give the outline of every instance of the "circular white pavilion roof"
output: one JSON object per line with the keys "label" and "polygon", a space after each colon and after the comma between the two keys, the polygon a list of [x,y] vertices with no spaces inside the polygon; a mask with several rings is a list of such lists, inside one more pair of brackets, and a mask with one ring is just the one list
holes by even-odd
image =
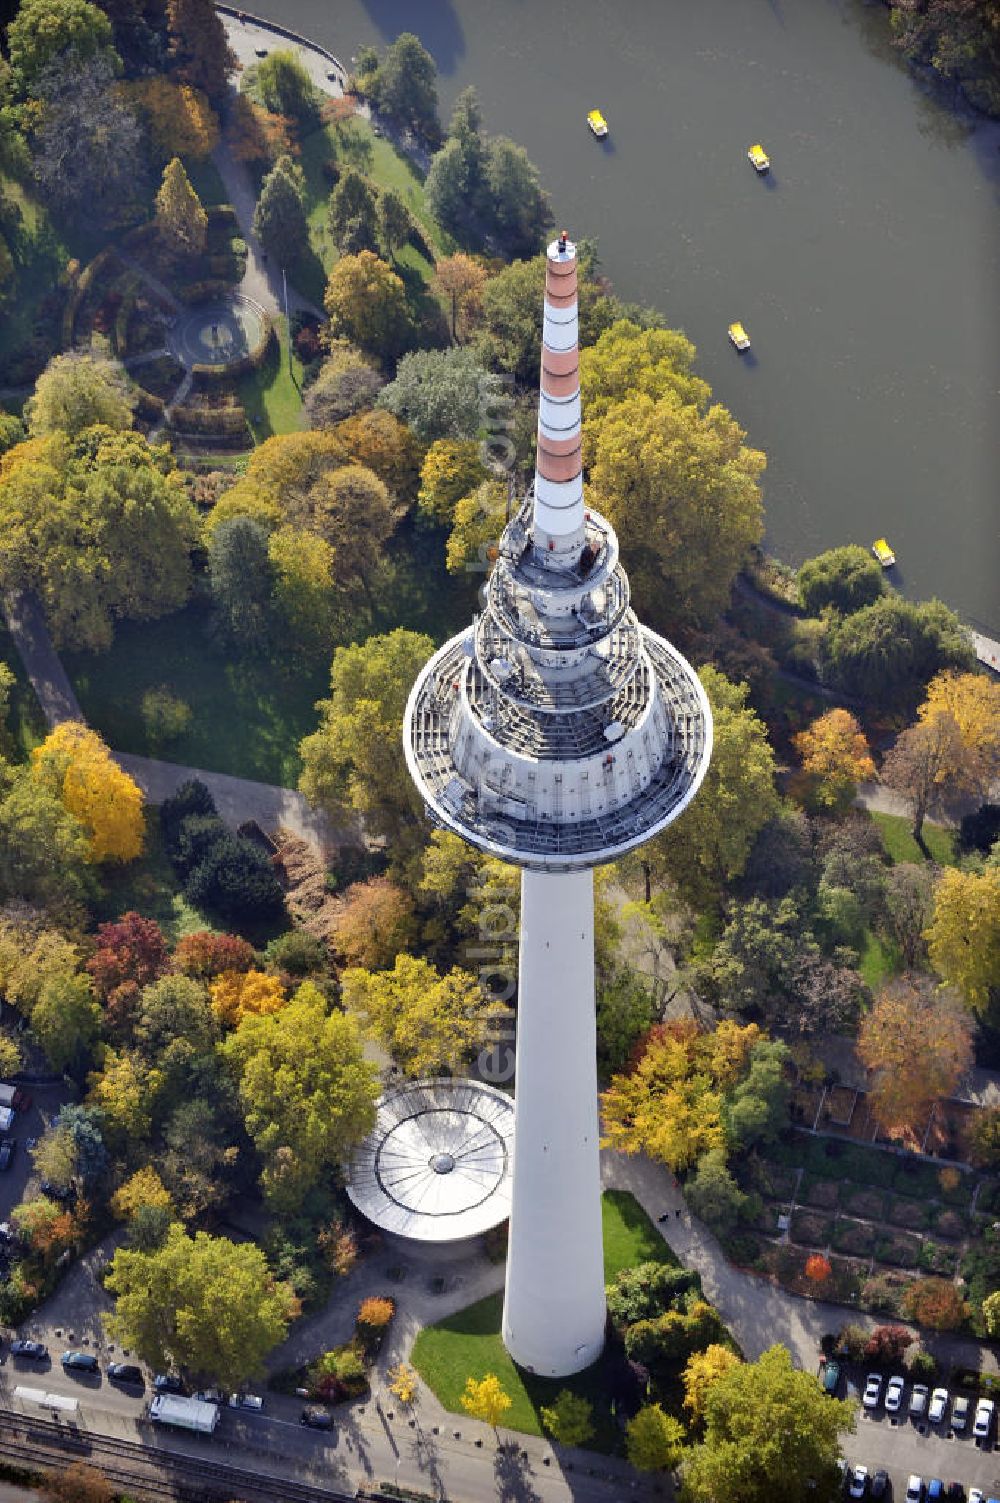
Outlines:
{"label": "circular white pavilion roof", "polygon": [[348,1165],[346,1190],[354,1206],[382,1230],[424,1242],[445,1242],[480,1235],[502,1222],[510,1213],[510,1177],[514,1127],[513,1100],[495,1088],[469,1080],[443,1078],[407,1082],[380,1097],[375,1129],[355,1150]]}

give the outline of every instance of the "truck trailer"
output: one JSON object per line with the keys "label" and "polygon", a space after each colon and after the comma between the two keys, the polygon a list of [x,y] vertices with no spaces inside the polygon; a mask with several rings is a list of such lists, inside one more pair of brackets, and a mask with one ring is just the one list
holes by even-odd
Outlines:
{"label": "truck trailer", "polygon": [[219,1420],[219,1409],[217,1405],[197,1399],[168,1394],[159,1394],[152,1399],[149,1406],[149,1417],[154,1422],[209,1434],[214,1432]]}

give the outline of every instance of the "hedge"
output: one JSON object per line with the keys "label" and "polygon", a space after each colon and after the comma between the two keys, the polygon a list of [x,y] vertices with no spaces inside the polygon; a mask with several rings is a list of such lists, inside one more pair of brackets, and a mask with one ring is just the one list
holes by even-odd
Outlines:
{"label": "hedge", "polygon": [[108,246],[99,253],[80,274],[68,298],[63,316],[63,344],[66,348],[72,345],[76,316],[81,303],[99,274],[113,261],[119,261],[117,252],[114,247]]}
{"label": "hedge", "polygon": [[174,430],[188,433],[227,436],[243,435],[246,429],[246,415],[242,406],[222,408],[178,407],[172,409],[169,421]]}
{"label": "hedge", "polygon": [[230,234],[239,231],[239,224],[234,207],[230,204],[220,204],[207,209],[208,227],[208,234],[220,232],[224,229]]}
{"label": "hedge", "polygon": [[231,296],[232,288],[230,282],[220,279],[202,279],[185,284],[182,284],[175,289],[177,298],[185,304],[194,304],[204,301],[225,299]]}

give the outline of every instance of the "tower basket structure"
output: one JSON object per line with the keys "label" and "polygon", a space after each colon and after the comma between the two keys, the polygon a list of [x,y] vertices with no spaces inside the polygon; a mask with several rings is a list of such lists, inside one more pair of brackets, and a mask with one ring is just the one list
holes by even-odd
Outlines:
{"label": "tower basket structure", "polygon": [[588,1366],[602,1351],[605,1325],[596,1062],[592,869],[639,846],[670,824],[694,797],[710,761],[713,718],[694,669],[666,640],[640,625],[632,609],[616,533],[605,518],[584,503],[579,372],[576,247],[564,232],[547,248],[540,399],[534,484],[503,532],[482,611],[469,629],[447,642],[422,670],[410,694],[403,725],[407,764],[432,819],[481,850],[522,867],[512,1201],[502,1338],[515,1362],[540,1375],[564,1376]]}

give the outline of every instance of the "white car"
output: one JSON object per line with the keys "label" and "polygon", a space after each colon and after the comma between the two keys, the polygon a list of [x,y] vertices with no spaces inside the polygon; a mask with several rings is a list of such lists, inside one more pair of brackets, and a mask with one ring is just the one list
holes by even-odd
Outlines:
{"label": "white car", "polygon": [[255,1394],[234,1392],[229,1396],[229,1406],[235,1408],[242,1408],[257,1411],[263,1410],[264,1402],[262,1397]]}
{"label": "white car", "polygon": [[951,1424],[953,1429],[957,1431],[964,1431],[968,1422],[971,1400],[965,1394],[955,1397],[952,1407]]}
{"label": "white car", "polygon": [[905,1495],[905,1503],[921,1503],[924,1493],[923,1482],[920,1476],[915,1474],[911,1474],[908,1479],[907,1489]]}
{"label": "white car", "polygon": [[923,1384],[913,1384],[909,1404],[909,1412],[911,1417],[918,1418],[925,1413],[929,1392],[927,1385]]}
{"label": "white car", "polygon": [[931,1395],[928,1411],[928,1421],[933,1424],[939,1424],[944,1418],[948,1407],[949,1395],[947,1390],[939,1387],[934,1389]]}
{"label": "white car", "polygon": [[866,1383],[862,1399],[863,1405],[866,1409],[873,1410],[877,1407],[880,1401],[883,1380],[880,1374],[872,1373],[867,1376]]}
{"label": "white car", "polygon": [[851,1470],[848,1492],[848,1497],[852,1499],[861,1499],[865,1497],[869,1475],[867,1466],[859,1463]]}
{"label": "white car", "polygon": [[967,1503],[984,1503],[984,1494],[981,1488],[973,1487],[968,1490],[967,1499]]}
{"label": "white car", "polygon": [[994,1401],[990,1399],[980,1399],[977,1403],[973,1425],[973,1434],[978,1440],[988,1437],[991,1428],[995,1405]]}
{"label": "white car", "polygon": [[885,1394],[885,1408],[888,1413],[898,1413],[901,1409],[906,1380],[900,1376],[892,1376],[888,1382]]}

